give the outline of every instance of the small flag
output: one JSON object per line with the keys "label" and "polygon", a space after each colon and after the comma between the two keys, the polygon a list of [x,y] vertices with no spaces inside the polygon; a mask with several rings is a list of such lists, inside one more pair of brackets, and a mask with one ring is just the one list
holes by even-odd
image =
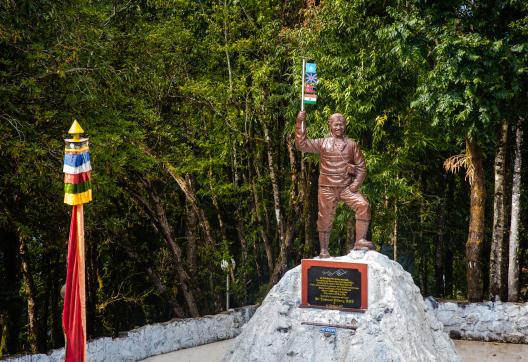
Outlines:
{"label": "small flag", "polygon": [[316,86],[317,81],[316,64],[314,63],[305,63],[305,83],[303,101],[304,104],[316,104],[317,99]]}
{"label": "small flag", "polygon": [[313,84],[317,83],[317,74],[315,73],[306,73],[306,77],[305,80],[307,84]]}
{"label": "small flag", "polygon": [[316,64],[314,63],[306,63],[306,73],[316,73]]}
{"label": "small flag", "polygon": [[317,98],[318,97],[314,94],[305,94],[304,97],[304,103],[307,104],[316,104]]}
{"label": "small flag", "polygon": [[305,84],[305,93],[316,93],[316,86],[312,84]]}

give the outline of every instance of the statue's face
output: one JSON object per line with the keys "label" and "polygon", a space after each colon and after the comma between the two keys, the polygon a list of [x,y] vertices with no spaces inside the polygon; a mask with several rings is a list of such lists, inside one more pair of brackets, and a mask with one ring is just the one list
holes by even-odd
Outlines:
{"label": "statue's face", "polygon": [[333,136],[337,138],[341,138],[344,136],[345,130],[345,121],[343,116],[339,114],[339,115],[335,114],[337,115],[332,115],[329,120],[329,124],[330,130]]}

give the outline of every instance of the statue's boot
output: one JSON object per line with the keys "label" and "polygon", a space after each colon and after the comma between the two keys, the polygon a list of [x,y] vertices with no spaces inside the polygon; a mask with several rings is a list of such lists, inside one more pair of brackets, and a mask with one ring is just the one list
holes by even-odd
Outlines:
{"label": "statue's boot", "polygon": [[353,250],[375,250],[375,246],[371,241],[367,240],[368,231],[370,220],[366,220],[356,219],[356,238]]}
{"label": "statue's boot", "polygon": [[320,252],[319,256],[321,257],[319,258],[329,258],[330,256],[328,249],[330,236],[330,232],[319,232]]}

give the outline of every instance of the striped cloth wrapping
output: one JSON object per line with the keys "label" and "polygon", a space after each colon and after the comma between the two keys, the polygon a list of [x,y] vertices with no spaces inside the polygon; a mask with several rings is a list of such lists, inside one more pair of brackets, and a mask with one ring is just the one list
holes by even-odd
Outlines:
{"label": "striped cloth wrapping", "polygon": [[66,144],[65,151],[63,173],[64,171],[64,203],[71,205],[77,205],[87,203],[92,200],[91,169],[89,148],[88,143],[88,138],[82,138],[78,140],[70,139],[65,140]]}

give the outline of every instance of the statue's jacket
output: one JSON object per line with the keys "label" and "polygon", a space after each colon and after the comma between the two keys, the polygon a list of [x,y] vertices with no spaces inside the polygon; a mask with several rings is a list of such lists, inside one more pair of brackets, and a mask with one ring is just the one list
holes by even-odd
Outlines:
{"label": "statue's jacket", "polygon": [[296,125],[295,142],[298,150],[309,153],[316,153],[320,154],[320,165],[319,186],[344,187],[351,185],[351,188],[357,190],[361,185],[367,174],[364,157],[359,147],[356,142],[346,137],[341,140],[332,137],[313,139],[308,139],[305,131],[299,121]]}

